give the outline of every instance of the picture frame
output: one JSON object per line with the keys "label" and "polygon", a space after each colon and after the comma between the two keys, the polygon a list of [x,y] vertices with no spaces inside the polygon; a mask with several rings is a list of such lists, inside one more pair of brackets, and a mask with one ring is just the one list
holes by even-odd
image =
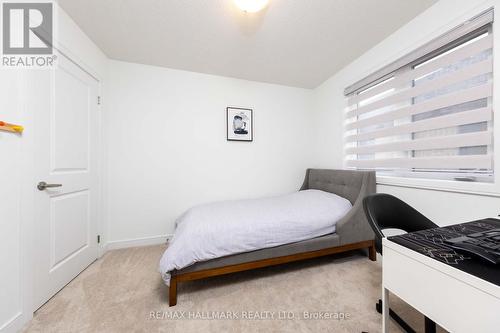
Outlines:
{"label": "picture frame", "polygon": [[226,133],[227,141],[234,141],[253,142],[253,109],[248,108],[232,107],[226,107]]}

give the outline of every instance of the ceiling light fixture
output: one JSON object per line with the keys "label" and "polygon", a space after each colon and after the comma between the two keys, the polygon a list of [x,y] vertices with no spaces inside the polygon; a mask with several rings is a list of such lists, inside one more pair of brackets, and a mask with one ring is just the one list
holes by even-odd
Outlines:
{"label": "ceiling light fixture", "polygon": [[235,3],[242,11],[252,13],[257,12],[261,10],[268,4],[269,0],[234,0]]}

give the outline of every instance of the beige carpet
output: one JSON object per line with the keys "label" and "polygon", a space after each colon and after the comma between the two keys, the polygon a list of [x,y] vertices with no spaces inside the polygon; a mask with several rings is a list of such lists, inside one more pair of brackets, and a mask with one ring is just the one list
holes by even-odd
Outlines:
{"label": "beige carpet", "polygon": [[[372,262],[360,253],[328,257],[197,281],[179,284],[178,306],[168,308],[168,290],[161,280],[156,268],[165,246],[148,247],[111,251],[89,267],[35,313],[34,318],[26,328],[26,332],[244,332],[381,332],[381,316],[374,310],[374,305],[380,294],[381,272],[380,261]],[[413,326],[422,332],[423,316],[392,296],[390,305]],[[303,312],[329,314],[332,318],[306,319]],[[397,325],[391,324],[391,332],[401,332]]]}

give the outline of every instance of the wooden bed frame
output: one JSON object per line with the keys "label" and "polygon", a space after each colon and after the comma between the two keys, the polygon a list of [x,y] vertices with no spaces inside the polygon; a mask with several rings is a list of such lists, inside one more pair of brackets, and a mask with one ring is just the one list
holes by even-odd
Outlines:
{"label": "wooden bed frame", "polygon": [[176,274],[178,273],[172,270],[171,275],[169,291],[169,306],[175,306],[177,303],[177,285],[179,282],[196,280],[238,272],[266,267],[297,261],[325,256],[349,251],[359,249],[368,249],[368,256],[371,261],[376,261],[376,253],[374,240],[369,240],[345,245],[322,249],[321,250],[306,252],[290,255],[260,260],[244,263],[203,270],[199,271]]}

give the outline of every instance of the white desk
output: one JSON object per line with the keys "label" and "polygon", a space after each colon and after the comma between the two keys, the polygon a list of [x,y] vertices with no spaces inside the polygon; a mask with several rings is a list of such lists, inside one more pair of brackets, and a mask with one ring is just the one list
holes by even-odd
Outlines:
{"label": "white desk", "polygon": [[467,332],[496,333],[500,332],[500,287],[462,271],[383,238],[383,255],[382,259],[383,273],[383,290],[382,294],[383,308],[383,332],[387,333],[389,325],[389,291],[393,293],[420,312],[450,332]]}

